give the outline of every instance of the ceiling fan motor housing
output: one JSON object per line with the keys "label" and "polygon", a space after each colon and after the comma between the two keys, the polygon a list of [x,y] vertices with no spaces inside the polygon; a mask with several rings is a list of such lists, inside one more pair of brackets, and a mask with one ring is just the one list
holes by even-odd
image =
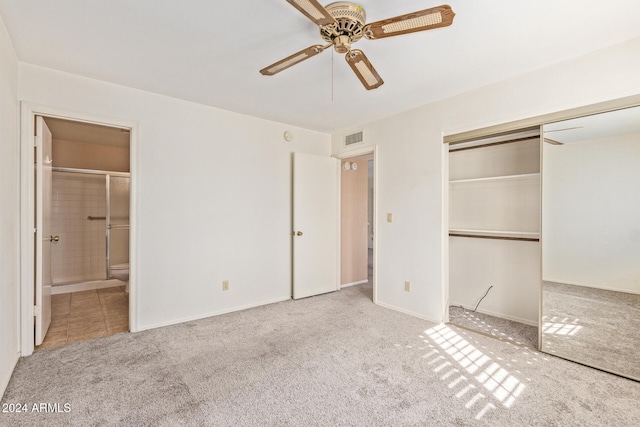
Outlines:
{"label": "ceiling fan motor housing", "polygon": [[350,48],[350,44],[359,40],[363,37],[363,30],[366,20],[366,14],[364,10],[360,5],[350,2],[336,2],[328,5],[325,8],[334,19],[336,20],[337,24],[326,25],[320,28],[320,35],[325,41],[333,43],[336,49],[339,53],[346,53]]}

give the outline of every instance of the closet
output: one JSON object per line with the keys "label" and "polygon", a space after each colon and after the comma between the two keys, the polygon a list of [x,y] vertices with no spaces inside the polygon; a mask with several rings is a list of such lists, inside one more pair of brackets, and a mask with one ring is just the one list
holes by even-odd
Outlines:
{"label": "closet", "polygon": [[540,126],[517,131],[449,144],[449,306],[461,306],[470,311],[477,307],[478,312],[538,327],[540,283],[540,164]]}

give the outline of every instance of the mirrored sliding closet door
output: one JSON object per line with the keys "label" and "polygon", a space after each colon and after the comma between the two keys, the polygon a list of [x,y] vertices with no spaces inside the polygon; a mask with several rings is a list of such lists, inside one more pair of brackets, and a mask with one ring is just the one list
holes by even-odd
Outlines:
{"label": "mirrored sliding closet door", "polygon": [[640,381],[640,224],[640,107],[633,107],[544,125],[542,173],[542,286],[541,319],[541,350],[546,352]]}

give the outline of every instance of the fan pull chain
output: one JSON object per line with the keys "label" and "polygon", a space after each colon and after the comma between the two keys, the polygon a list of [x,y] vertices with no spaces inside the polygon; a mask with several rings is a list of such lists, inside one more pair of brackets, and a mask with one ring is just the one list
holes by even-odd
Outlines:
{"label": "fan pull chain", "polygon": [[334,51],[335,50],[331,49],[331,57],[332,55],[331,62],[331,100],[333,103],[334,99]]}

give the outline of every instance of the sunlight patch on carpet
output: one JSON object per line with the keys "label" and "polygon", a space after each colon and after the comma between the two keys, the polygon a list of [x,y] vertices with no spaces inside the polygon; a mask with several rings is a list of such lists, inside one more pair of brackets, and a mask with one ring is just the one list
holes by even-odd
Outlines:
{"label": "sunlight patch on carpet", "polygon": [[[431,359],[429,364],[434,366],[433,371],[438,373],[443,372],[441,378],[444,382],[451,380],[447,386],[452,389],[462,387],[455,397],[468,399],[465,405],[466,409],[480,408],[475,418],[479,420],[489,411],[497,407],[491,402],[486,402],[487,396],[479,391],[483,388],[504,407],[510,408],[526,387],[520,380],[497,362],[472,345],[453,330],[442,323],[425,331],[427,338],[422,337],[424,342],[433,341],[442,351],[435,349],[428,353]],[[456,368],[454,364],[458,365],[471,379],[461,374],[461,370]]]}

